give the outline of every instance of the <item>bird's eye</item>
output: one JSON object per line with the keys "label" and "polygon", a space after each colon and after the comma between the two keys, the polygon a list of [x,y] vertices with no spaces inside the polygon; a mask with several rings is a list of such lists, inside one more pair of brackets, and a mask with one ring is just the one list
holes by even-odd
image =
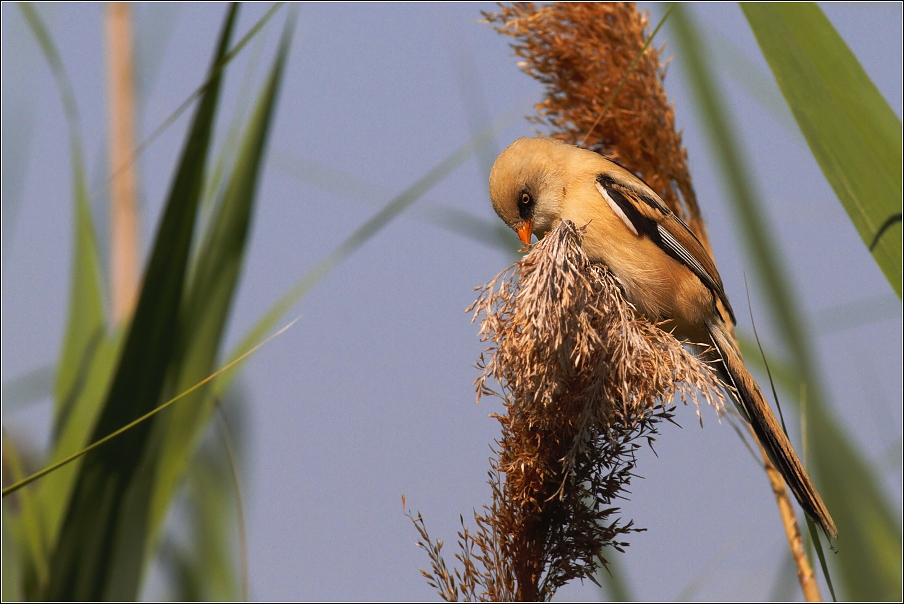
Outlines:
{"label": "bird's eye", "polygon": [[518,212],[522,220],[526,220],[532,218],[535,202],[534,198],[530,191],[525,188],[521,192],[518,201]]}

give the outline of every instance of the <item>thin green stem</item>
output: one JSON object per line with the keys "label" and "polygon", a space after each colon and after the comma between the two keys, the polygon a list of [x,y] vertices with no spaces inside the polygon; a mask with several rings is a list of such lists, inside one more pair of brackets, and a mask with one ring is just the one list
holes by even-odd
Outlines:
{"label": "thin green stem", "polygon": [[6,496],[79,458],[155,415],[214,379],[256,352],[261,348],[293,326],[300,319],[299,315],[288,324],[272,335],[237,358],[185,391],[126,425],[77,452],[56,463],[41,470],[7,487],[2,490],[2,498]]}

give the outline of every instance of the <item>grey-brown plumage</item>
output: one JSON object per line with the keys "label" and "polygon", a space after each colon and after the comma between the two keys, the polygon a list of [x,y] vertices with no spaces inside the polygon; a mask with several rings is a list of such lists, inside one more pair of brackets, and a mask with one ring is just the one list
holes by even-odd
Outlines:
{"label": "grey-brown plumage", "polygon": [[604,263],[617,276],[629,301],[652,321],[669,321],[676,335],[696,343],[711,342],[718,354],[712,359],[732,392],[741,414],[748,420],[772,461],[807,514],[820,524],[827,535],[837,537],[836,526],[755,381],[749,374],[726,325],[735,319],[713,259],[687,225],[669,210],[656,193],[632,173],[596,153],[547,138],[523,138],[513,142],[497,159],[490,175],[490,196],[495,211],[526,245],[534,232],[541,238],[565,219],[585,229],[583,246],[590,260]]}

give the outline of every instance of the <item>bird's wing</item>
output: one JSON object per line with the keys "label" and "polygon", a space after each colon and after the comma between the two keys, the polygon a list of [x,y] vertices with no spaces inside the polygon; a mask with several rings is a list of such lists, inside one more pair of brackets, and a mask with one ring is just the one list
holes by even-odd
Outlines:
{"label": "bird's wing", "polygon": [[639,181],[635,183],[619,174],[599,174],[596,179],[598,190],[607,203],[633,233],[640,236],[646,236],[670,256],[690,269],[722,302],[734,323],[735,317],[724,290],[720,276],[712,258],[684,221],[677,216],[647,187]]}

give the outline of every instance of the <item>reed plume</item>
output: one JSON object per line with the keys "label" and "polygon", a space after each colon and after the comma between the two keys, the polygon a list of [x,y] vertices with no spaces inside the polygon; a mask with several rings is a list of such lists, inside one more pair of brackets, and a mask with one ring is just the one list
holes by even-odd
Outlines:
{"label": "reed plume", "polygon": [[545,85],[545,98],[535,105],[536,115],[527,117],[530,121],[546,127],[550,136],[600,153],[627,167],[641,178],[664,200],[671,210],[684,219],[705,245],[707,239],[687,164],[687,155],[680,132],[675,129],[674,109],[668,102],[663,85],[668,65],[659,60],[660,51],[651,46],[641,52],[650,35],[648,14],[638,11],[634,3],[566,3],[537,6],[530,3],[519,3],[501,7],[498,13],[484,13],[484,17],[502,34],[515,38],[512,47],[522,70]]}
{"label": "reed plume", "polygon": [[654,440],[659,422],[672,419],[673,398],[698,402],[699,395],[720,409],[722,404],[713,370],[682,347],[676,339],[638,315],[622,294],[617,281],[603,265],[590,263],[581,246],[581,230],[565,221],[515,264],[484,286],[471,309],[481,320],[480,334],[490,345],[478,364],[484,370],[477,382],[478,397],[489,395],[501,397],[507,413],[495,416],[503,429],[490,462],[489,480],[493,494],[492,503],[475,513],[476,530],[461,528],[457,557],[465,568],[450,571],[443,558],[440,543],[431,541],[421,516],[412,517],[432,562],[431,571],[421,571],[446,600],[534,601],[549,600],[559,587],[576,578],[595,581],[594,574],[606,561],[603,551],[607,546],[622,551],[627,534],[639,530],[621,517],[615,500],[624,499],[635,470],[637,448]]}

